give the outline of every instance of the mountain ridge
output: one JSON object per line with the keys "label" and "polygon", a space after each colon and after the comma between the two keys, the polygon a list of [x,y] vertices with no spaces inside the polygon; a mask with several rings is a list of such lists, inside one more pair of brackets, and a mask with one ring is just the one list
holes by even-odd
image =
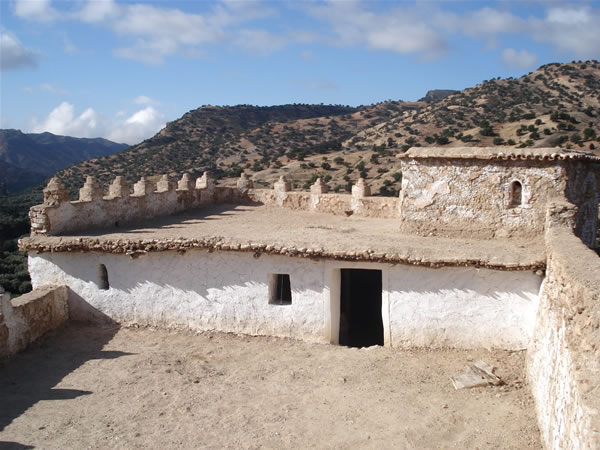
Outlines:
{"label": "mountain ridge", "polygon": [[92,158],[106,155],[126,149],[129,145],[116,143],[103,138],[79,138],[57,135],[48,132],[40,133],[27,133],[14,129],[0,129],[0,182],[1,190],[16,192],[39,183],[56,172],[81,161]]}

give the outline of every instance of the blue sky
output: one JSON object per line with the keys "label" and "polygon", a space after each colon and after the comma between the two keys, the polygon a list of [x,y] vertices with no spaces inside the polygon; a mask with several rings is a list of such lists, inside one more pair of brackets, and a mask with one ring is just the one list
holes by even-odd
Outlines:
{"label": "blue sky", "polygon": [[430,89],[462,89],[494,77],[518,77],[546,63],[600,58],[600,3],[591,1],[523,1],[519,2],[439,1],[272,1],[262,2],[237,0],[164,2],[101,0],[52,1],[48,0],[1,0],[0,5],[0,64],[1,70],[0,127],[85,137],[104,137],[131,145],[153,135],[166,123],[201,105],[320,103],[359,105],[388,100],[417,100]]}

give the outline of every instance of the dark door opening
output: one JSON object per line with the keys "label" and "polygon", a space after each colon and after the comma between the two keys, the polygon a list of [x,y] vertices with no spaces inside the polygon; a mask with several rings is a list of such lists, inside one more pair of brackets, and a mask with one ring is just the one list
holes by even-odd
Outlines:
{"label": "dark door opening", "polygon": [[382,272],[378,270],[354,269],[341,269],[340,314],[339,345],[353,347],[365,347],[375,345],[384,345],[382,311]]}

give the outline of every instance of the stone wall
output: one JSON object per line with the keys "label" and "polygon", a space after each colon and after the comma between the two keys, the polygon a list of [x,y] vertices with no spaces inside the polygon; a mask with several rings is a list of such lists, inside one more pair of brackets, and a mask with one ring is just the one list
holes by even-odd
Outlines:
{"label": "stone wall", "polygon": [[533,340],[528,353],[527,369],[533,394],[536,401],[537,413],[543,440],[547,448],[567,448],[600,449],[600,259],[596,253],[586,247],[572,230],[576,223],[576,210],[573,205],[558,202],[551,205],[547,222],[546,241],[548,260],[546,277],[542,287]]}
{"label": "stone wall", "polygon": [[284,179],[280,180],[273,189],[250,189],[247,196],[253,202],[297,210],[305,210],[337,215],[354,215],[366,217],[395,218],[399,216],[399,199],[391,197],[371,197],[369,186],[361,179],[353,188],[352,195],[344,194],[328,193],[325,187],[318,181],[311,188],[310,192],[291,191]]}
{"label": "stone wall", "polygon": [[108,190],[108,195],[104,195],[93,177],[88,177],[85,184],[80,190],[79,201],[70,201],[68,192],[57,179],[52,179],[44,191],[44,203],[30,208],[31,234],[49,234],[54,235],[105,227],[116,227],[129,222],[167,215],[215,203],[238,203],[247,200],[247,196],[237,188],[217,187],[207,174],[196,180],[192,180],[186,173],[175,187],[165,176],[155,185],[143,178],[133,186],[133,194],[121,177],[117,177]]}
{"label": "stone wall", "polygon": [[569,202],[578,206],[578,210],[575,219],[575,234],[589,247],[593,248],[595,244],[598,220],[598,211],[600,200],[600,165],[594,165],[579,163],[571,163],[568,168],[568,182],[565,197]]}
{"label": "stone wall", "polygon": [[[496,161],[456,159],[441,159],[412,159],[402,160],[402,189],[400,197],[400,213],[403,231],[427,235],[432,234],[458,237],[467,233],[472,236],[489,237],[507,237],[513,235],[537,235],[543,232],[545,216],[545,206],[548,200],[561,195],[566,190],[566,163],[556,162],[538,162],[534,165],[529,161]],[[521,193],[519,201],[513,198],[516,182]]]}
{"label": "stone wall", "polygon": [[291,191],[291,186],[282,176],[272,189],[254,189],[250,180],[243,175],[236,188],[217,186],[206,172],[203,177],[193,180],[185,174],[175,187],[165,175],[156,185],[143,178],[133,186],[133,193],[121,177],[116,178],[105,197],[93,177],[89,177],[81,189],[78,201],[70,201],[68,192],[57,179],[52,179],[44,191],[44,204],[32,207],[29,214],[32,234],[56,235],[105,227],[118,227],[124,224],[219,203],[258,203],[299,210],[308,210],[340,215],[358,215],[368,217],[396,217],[398,213],[398,198],[380,197],[370,197],[370,189],[363,180],[359,180],[352,194],[330,194],[318,179],[309,192]]}
{"label": "stone wall", "polygon": [[60,326],[68,319],[67,294],[67,286],[60,286],[46,285],[38,289],[11,300],[9,294],[0,293],[0,360],[6,359],[29,345],[47,332]]}

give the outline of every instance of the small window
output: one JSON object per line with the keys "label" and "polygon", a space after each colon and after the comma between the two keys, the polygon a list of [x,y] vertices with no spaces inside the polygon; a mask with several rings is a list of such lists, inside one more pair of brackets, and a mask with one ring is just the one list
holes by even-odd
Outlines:
{"label": "small window", "polygon": [[109,285],[108,274],[106,267],[104,264],[100,264],[98,268],[98,288],[102,290],[107,290],[109,289]]}
{"label": "small window", "polygon": [[289,274],[271,274],[269,282],[269,304],[278,305],[292,305],[292,300],[290,278]]}
{"label": "small window", "polygon": [[522,186],[520,182],[518,181],[513,181],[511,185],[511,189],[510,194],[511,195],[510,202],[510,206],[512,207],[516,207],[521,206],[522,202]]}

